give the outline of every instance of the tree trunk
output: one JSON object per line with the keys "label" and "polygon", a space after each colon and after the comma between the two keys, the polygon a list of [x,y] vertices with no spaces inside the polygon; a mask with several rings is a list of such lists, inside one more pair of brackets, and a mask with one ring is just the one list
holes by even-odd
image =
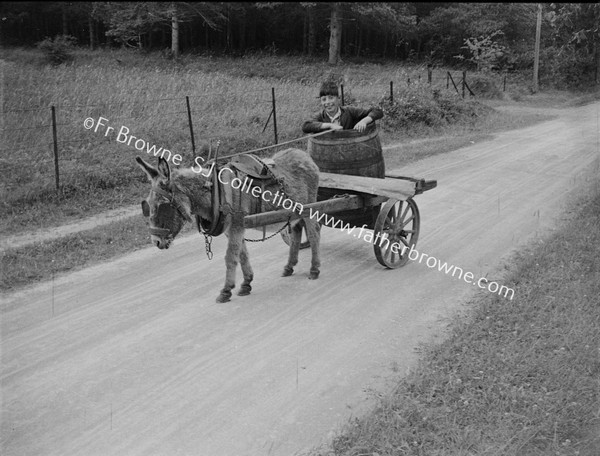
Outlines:
{"label": "tree trunk", "polygon": [[308,35],[307,52],[309,56],[314,55],[316,48],[316,22],[315,15],[313,7],[308,7]]}
{"label": "tree trunk", "polygon": [[172,23],[171,21],[172,29],[172,33],[171,48],[172,54],[174,58],[179,58],[179,24],[177,12],[177,8],[175,3],[172,3],[173,12],[172,13]]}
{"label": "tree trunk", "polygon": [[537,12],[536,35],[534,53],[534,58],[533,81],[533,87],[532,89],[533,93],[537,93],[538,89],[539,77],[538,78],[539,66],[540,40],[541,34],[542,10],[542,4],[539,2]]}
{"label": "tree trunk", "polygon": [[67,12],[67,8],[66,4],[63,4],[62,11],[62,31],[63,35],[68,35],[68,25]]}
{"label": "tree trunk", "polygon": [[303,40],[303,44],[302,51],[303,55],[307,55],[308,53],[308,14],[307,12],[304,16],[303,25],[303,36],[302,34]]}
{"label": "tree trunk", "polygon": [[242,17],[239,23],[239,50],[242,55],[245,54],[246,44],[246,31],[247,19],[246,17]]}
{"label": "tree trunk", "polygon": [[225,48],[226,52],[230,52],[232,49],[232,21],[231,8],[229,5],[227,8],[227,18],[226,39]]}
{"label": "tree trunk", "polygon": [[594,77],[594,83],[599,85],[600,79],[600,46],[598,46],[597,38],[594,35],[593,47],[594,69],[595,72]]}
{"label": "tree trunk", "polygon": [[331,65],[337,65],[340,61],[341,36],[342,34],[341,7],[340,3],[336,2],[332,6],[330,21],[330,31],[329,54],[329,58],[328,63]]}
{"label": "tree trunk", "polygon": [[96,45],[95,37],[95,33],[94,20],[91,15],[90,15],[88,19],[89,27],[89,31],[90,49],[93,50],[95,49]]}

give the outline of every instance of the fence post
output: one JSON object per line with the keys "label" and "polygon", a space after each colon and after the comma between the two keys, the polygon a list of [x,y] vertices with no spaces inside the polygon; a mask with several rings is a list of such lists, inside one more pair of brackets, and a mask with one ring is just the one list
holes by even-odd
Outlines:
{"label": "fence post", "polygon": [[393,81],[390,81],[390,101],[392,104],[394,100],[393,97]]}
{"label": "fence post", "polygon": [[51,106],[52,129],[53,135],[54,162],[55,164],[55,182],[57,193],[60,189],[59,180],[59,172],[58,151],[57,134],[56,121],[55,106]]}
{"label": "fence post", "polygon": [[186,103],[187,107],[188,119],[189,126],[191,138],[192,148],[194,158],[195,156],[195,151],[196,153],[195,145],[195,141],[193,129],[192,119],[190,105],[189,97],[187,95],[186,97]]}
{"label": "fence post", "polygon": [[447,71],[446,82],[446,88],[448,91],[449,87],[450,77],[450,73],[448,72]]}
{"label": "fence post", "polygon": [[272,108],[273,118],[274,132],[274,136],[275,144],[279,143],[278,142],[277,122],[276,119],[276,107],[275,90],[273,86],[272,89]]}
{"label": "fence post", "polygon": [[407,79],[407,85],[410,85],[411,80],[410,82],[410,76],[408,76]]}
{"label": "fence post", "polygon": [[343,107],[345,105],[344,96],[344,85],[342,84],[340,84],[341,96],[341,103]]}
{"label": "fence post", "polygon": [[464,100],[465,96],[465,92],[466,76],[466,71],[463,71],[462,88],[462,97]]}
{"label": "fence post", "polygon": [[459,94],[460,96],[460,93],[454,81],[450,72],[448,71],[447,73],[447,77],[452,83],[458,95]]}

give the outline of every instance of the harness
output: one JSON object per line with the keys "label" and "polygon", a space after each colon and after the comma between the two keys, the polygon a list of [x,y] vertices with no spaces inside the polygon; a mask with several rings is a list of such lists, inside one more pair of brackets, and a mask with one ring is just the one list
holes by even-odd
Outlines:
{"label": "harness", "polygon": [[[222,168],[215,165],[209,181],[205,185],[211,189],[212,218],[207,219],[195,214],[198,230],[205,238],[207,257],[212,260],[211,242],[213,236],[219,236],[224,232],[226,217],[229,216],[242,218],[249,213],[261,213],[263,208],[263,200],[261,196],[247,195],[251,198],[249,211],[243,211],[244,193],[249,193],[249,189],[235,188],[219,179],[219,174]],[[232,173],[230,179],[238,178],[246,184],[249,178],[249,188],[259,187],[261,195],[267,185],[278,183],[280,195],[284,196],[283,180],[274,175],[269,166],[256,156],[249,154],[243,154],[230,161],[227,167]],[[151,191],[169,200],[159,204],[156,212],[157,224],[161,227],[148,227],[149,233],[156,236],[172,239],[176,233],[177,211],[185,221],[192,222],[181,203],[176,200],[173,193],[165,190],[156,185],[152,185]],[[250,242],[264,241],[273,237],[289,226],[290,219],[281,229],[269,236],[261,239],[243,239]],[[150,207],[145,199],[142,203],[142,212],[145,217],[150,217]]]}
{"label": "harness", "polygon": [[218,178],[218,169],[215,167],[214,171],[211,176],[211,188],[212,214],[212,220],[203,219],[200,215],[195,215],[199,232],[205,236],[205,240],[209,236],[218,236],[223,233],[224,229],[225,215],[222,208],[222,203],[224,191],[223,185]]}
{"label": "harness", "polygon": [[[168,192],[155,185],[151,186],[151,191],[168,199],[168,202],[160,203],[157,208],[157,220],[160,226],[168,226],[169,228],[148,227],[148,229],[150,234],[162,237],[173,237],[173,225],[174,216],[176,211],[188,222],[192,221],[180,203],[174,199],[173,192]],[[145,199],[142,203],[142,212],[145,217],[150,217],[150,207]]]}
{"label": "harness", "polygon": [[[195,216],[200,234],[204,235],[207,255],[209,259],[212,258],[211,244],[213,236],[217,236],[223,233],[227,215],[242,218],[249,213],[261,213],[263,208],[263,197],[247,196],[251,198],[249,212],[243,210],[244,193],[250,193],[248,188],[234,188],[230,185],[221,181],[218,177],[221,169],[216,165],[211,177],[212,220],[207,220],[198,215]],[[268,165],[255,155],[249,154],[237,155],[226,167],[232,171],[231,179],[237,178],[245,184],[249,178],[251,188],[258,187],[260,196],[268,184],[278,183],[280,194],[284,196],[283,180],[275,176]],[[264,241],[273,237],[288,227],[289,221],[276,232],[268,236],[261,239],[250,239],[244,238],[245,241],[254,242]]]}

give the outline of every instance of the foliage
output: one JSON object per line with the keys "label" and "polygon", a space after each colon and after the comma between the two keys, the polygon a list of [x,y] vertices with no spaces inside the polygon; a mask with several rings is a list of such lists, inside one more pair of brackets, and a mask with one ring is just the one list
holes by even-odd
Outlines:
{"label": "foliage", "polygon": [[489,74],[475,73],[470,75],[467,82],[469,87],[475,94],[477,98],[490,99],[503,99],[503,94],[501,90],[497,85],[497,78]]}
{"label": "foliage", "polygon": [[463,48],[465,44],[464,37],[486,37],[498,31],[503,32],[502,39],[498,44],[505,46],[509,49],[518,43],[526,42],[529,46],[533,48],[535,24],[535,4],[498,3],[451,3],[446,6],[436,8],[418,24],[419,35],[426,40],[427,51],[434,61],[450,63],[456,55],[464,55],[465,59],[469,56]]}
{"label": "foliage", "polygon": [[[501,30],[497,30],[488,35],[483,35],[476,38],[473,37],[465,39],[465,44],[461,49],[467,49],[472,56],[467,60],[475,64],[478,71],[487,71],[496,66],[504,54],[506,48],[493,39],[504,34]],[[457,58],[464,59],[463,55],[458,55]]]}
{"label": "foliage", "polygon": [[379,101],[379,106],[384,112],[383,125],[386,130],[403,130],[424,127],[439,127],[459,123],[470,122],[479,117],[485,116],[491,109],[474,101],[465,101],[457,95],[450,92],[432,91],[429,86],[421,84],[414,84],[399,92],[399,96],[394,98],[393,103],[387,95]]}
{"label": "foliage", "polygon": [[596,3],[589,4],[552,4],[546,16],[552,30],[552,43],[542,50],[543,58],[541,62],[543,75],[555,85],[559,87],[578,86],[592,82],[598,83],[598,71],[600,67],[600,4]]}
{"label": "foliage", "polygon": [[[324,59],[329,49],[332,2],[89,2],[76,3],[55,2],[5,2],[2,6],[2,25],[0,37],[5,44],[32,44],[50,36],[69,34],[76,37],[79,43],[113,47],[122,46],[152,50],[172,48],[172,38],[179,36],[178,50],[189,53],[241,55],[265,51],[273,55],[298,54]],[[450,65],[458,65],[455,56],[462,56],[463,63],[472,62],[482,70],[493,66],[505,70],[532,71],[537,11],[537,3],[459,3],[337,2],[341,15],[342,39],[338,50],[342,61],[379,58]],[[557,84],[596,82],[600,60],[600,5],[596,3],[544,3],[541,50],[553,48],[545,54],[555,60],[541,62],[540,80],[547,84],[557,77]],[[180,33],[173,35],[171,30],[173,17],[177,18]]]}
{"label": "foliage", "polygon": [[160,31],[170,27],[173,16],[176,14],[179,22],[188,22],[196,18],[200,18],[202,22],[212,28],[216,28],[219,21],[224,18],[222,11],[223,5],[207,2],[185,3],[167,2],[106,2],[95,4],[92,14],[95,18],[107,24],[106,36],[111,37],[123,45],[135,47],[142,47],[142,36],[147,36],[152,33]]}
{"label": "foliage", "polygon": [[541,54],[541,59],[540,72],[543,76],[542,82],[557,88],[578,87],[586,86],[593,82],[592,80],[594,73],[594,62],[585,55],[579,52],[574,52],[570,46],[557,48],[555,47],[546,47]]}
{"label": "foliage", "polygon": [[53,38],[47,38],[37,44],[38,49],[42,51],[47,61],[54,65],[56,65],[71,61],[74,59],[73,52],[75,48],[76,41],[77,41],[75,37],[67,35],[59,35]]}

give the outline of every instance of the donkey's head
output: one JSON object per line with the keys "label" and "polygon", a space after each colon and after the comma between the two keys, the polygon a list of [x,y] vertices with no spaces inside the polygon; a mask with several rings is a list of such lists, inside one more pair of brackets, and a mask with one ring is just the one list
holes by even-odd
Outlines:
{"label": "donkey's head", "polygon": [[171,171],[168,163],[164,158],[159,158],[158,168],[155,168],[140,157],[136,157],[136,162],[145,171],[152,185],[149,195],[142,203],[143,215],[149,219],[149,230],[152,242],[160,249],[168,249],[172,241],[186,222],[191,220],[189,199],[171,182]]}

